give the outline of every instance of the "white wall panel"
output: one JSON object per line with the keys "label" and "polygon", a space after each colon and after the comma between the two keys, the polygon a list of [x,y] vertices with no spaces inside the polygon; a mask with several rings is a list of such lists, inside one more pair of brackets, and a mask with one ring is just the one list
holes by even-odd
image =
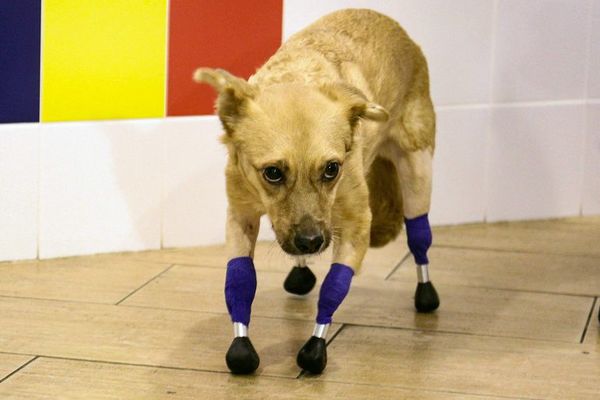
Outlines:
{"label": "white wall panel", "polygon": [[593,9],[591,25],[591,37],[589,42],[590,46],[589,63],[588,71],[589,75],[588,84],[588,97],[593,98],[600,99],[600,0],[593,0]]}
{"label": "white wall panel", "polygon": [[485,102],[489,100],[491,87],[490,78],[492,44],[493,0],[459,0],[447,1],[425,0],[381,0],[375,1],[347,0],[324,1],[316,0],[284,0],[284,35],[285,39],[321,16],[337,9],[348,8],[370,8],[383,13],[395,19],[406,29],[408,33],[422,48],[427,57],[431,73],[432,95],[436,105],[460,104]]}
{"label": "white wall panel", "polygon": [[584,168],[583,189],[582,211],[584,215],[596,215],[600,214],[600,102],[588,105],[587,124],[587,135],[585,143],[585,161]]}
{"label": "white wall panel", "polygon": [[499,102],[575,99],[584,97],[590,7],[589,0],[501,0],[498,7],[493,87],[494,101]]}
{"label": "white wall panel", "polygon": [[33,259],[37,254],[38,202],[39,140],[39,124],[11,124],[9,125],[0,125],[0,260]]}
{"label": "white wall panel", "polygon": [[[164,201],[163,220],[163,247],[197,246],[224,242],[227,201],[224,172],[227,159],[226,147],[219,141],[223,130],[217,117],[212,116],[166,119],[162,127],[165,135],[165,180],[163,196]],[[260,239],[271,239],[273,236],[269,221],[264,220],[261,226]]]}
{"label": "white wall panel", "polygon": [[441,110],[437,112],[437,127],[436,150],[434,161],[432,205],[430,214],[431,223],[435,225],[483,221],[486,200],[484,187],[486,143],[490,124],[490,111],[488,107],[478,108]]}
{"label": "white wall panel", "polygon": [[156,248],[160,247],[160,219],[163,158],[162,145],[162,120],[136,120],[128,121],[42,124],[40,196],[40,258],[92,253]]}
{"label": "white wall panel", "polygon": [[217,117],[209,116],[208,117],[168,118],[164,123],[165,145],[165,171],[163,223],[163,247],[171,247],[192,246],[205,244],[222,243],[225,237],[224,231],[227,202],[225,190],[224,169],[227,157],[225,146],[220,143],[221,125]]}
{"label": "white wall panel", "polygon": [[579,214],[582,156],[585,119],[585,105],[509,107],[494,108],[492,116],[491,140],[489,144],[489,155],[487,171],[488,200],[487,219],[491,221],[544,218],[575,215]]}

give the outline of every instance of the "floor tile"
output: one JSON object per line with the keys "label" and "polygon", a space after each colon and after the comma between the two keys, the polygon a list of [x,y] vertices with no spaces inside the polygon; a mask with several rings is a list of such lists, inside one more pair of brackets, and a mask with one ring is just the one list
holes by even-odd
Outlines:
{"label": "floor tile", "polygon": [[[223,357],[232,339],[231,323],[226,315],[170,310],[155,310],[104,305],[10,298],[3,298],[0,305],[0,351],[92,360],[218,371],[228,371]],[[300,371],[295,363],[297,351],[309,337],[313,327],[312,322],[254,318],[251,327],[251,338],[261,358],[260,374],[296,377]]]}
{"label": "floor tile", "polygon": [[310,380],[278,379],[260,376],[241,377],[228,374],[123,365],[55,359],[40,358],[0,387],[0,397],[13,400],[84,399],[112,400],[119,399],[138,399],[153,400],[164,399],[175,400],[209,399],[213,400],[241,398],[246,399],[347,399],[351,397],[367,400],[389,400],[401,398],[408,400],[455,400],[462,399],[473,400],[481,398],[464,394],[436,392],[369,385],[358,385]]}
{"label": "floor tile", "polygon": [[515,251],[537,252],[549,254],[583,255],[600,257],[600,224],[593,222],[595,217],[589,222],[585,222],[586,218],[581,218],[581,223],[573,222],[573,219],[561,220],[553,221],[480,224],[433,228],[434,245],[474,248],[482,248]]}
{"label": "floor tile", "polygon": [[[443,306],[436,314],[416,314],[412,301],[417,280],[393,282],[366,277],[353,278],[351,291],[333,317],[339,323],[459,332],[475,334],[533,338],[578,343],[589,313],[593,298],[444,285],[438,287]],[[127,299],[123,304],[155,308],[178,309],[226,313],[223,289],[224,271],[218,269],[176,266]],[[313,321],[316,315],[319,285],[308,295],[304,297],[287,294],[282,287],[285,273],[258,271],[258,287],[252,310],[255,317],[285,318]],[[321,282],[325,271],[319,271],[318,275]]]}
{"label": "floor tile", "polygon": [[[224,296],[224,290],[225,270],[220,268],[206,268],[191,266],[182,266],[178,265],[156,279],[123,302],[124,306],[139,306],[143,307],[199,311],[227,314]],[[318,297],[318,286],[307,296],[298,296],[289,294],[282,288],[286,273],[263,271],[258,270],[257,275],[257,290],[252,309],[252,318],[261,317],[295,319],[305,320],[311,322],[316,316],[316,305]],[[315,271],[319,281],[322,281],[325,271]]]}
{"label": "floor tile", "polygon": [[598,299],[592,312],[591,316],[584,340],[584,345],[592,351],[600,353],[600,299]]}
{"label": "floor tile", "polygon": [[[600,294],[600,258],[588,257],[531,253],[515,253],[500,251],[472,249],[432,247],[429,252],[430,264],[430,276],[433,282],[440,286],[447,285],[455,285],[496,288],[514,290],[522,290],[594,296]],[[415,273],[413,266],[403,264],[389,279],[413,282]]]}
{"label": "floor tile", "polygon": [[25,364],[33,358],[32,356],[16,355],[14,354],[0,353],[0,380],[4,379],[7,376]]}
{"label": "floor tile", "polygon": [[[165,262],[173,264],[191,265],[215,267],[225,267],[227,260],[225,245],[213,245],[215,246],[196,247],[132,253],[125,253],[125,257],[150,261]],[[382,248],[371,248],[367,251],[360,274],[385,278],[403,258],[409,252],[405,237],[402,233],[398,239]],[[296,261],[290,256],[284,253],[276,242],[266,241],[257,242],[254,259],[256,270],[270,271],[289,272],[292,266],[296,265]],[[307,264],[313,268],[327,268],[331,262],[331,248],[320,255],[309,259]]]}
{"label": "floor tile", "polygon": [[367,383],[375,381],[383,385],[394,385],[457,392],[477,393],[483,396],[510,396],[522,398],[565,399],[598,399],[600,392],[598,381],[600,374],[600,353],[583,351],[580,345],[527,340],[433,333],[364,327],[345,327],[328,348],[329,363],[325,373],[316,379],[340,382]]}
{"label": "floor tile", "polygon": [[106,303],[115,303],[120,300],[158,274],[166,269],[170,265],[130,260],[122,260],[117,257],[97,256],[99,257],[82,257],[15,263],[0,263],[0,295],[9,296]]}

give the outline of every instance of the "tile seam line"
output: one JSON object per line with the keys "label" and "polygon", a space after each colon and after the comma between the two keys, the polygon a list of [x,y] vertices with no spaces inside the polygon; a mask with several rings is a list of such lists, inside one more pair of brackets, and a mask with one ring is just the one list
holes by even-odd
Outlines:
{"label": "tile seam line", "polygon": [[[342,323],[342,324],[339,328],[332,336],[329,340],[326,341],[326,349],[332,341],[339,335],[346,325]],[[296,379],[300,379],[308,374],[306,370],[302,370],[296,378]]]}
{"label": "tile seam line", "polygon": [[[129,367],[150,368],[163,369],[167,370],[178,371],[199,372],[208,373],[225,374],[230,375],[230,371],[195,368],[152,364],[130,363],[126,362],[105,360],[91,359],[72,357],[40,354],[34,357],[37,359],[61,360],[78,362],[125,366]],[[271,374],[267,373],[268,374],[260,374],[260,376],[270,378],[290,380],[295,380],[296,378],[289,376]]]}
{"label": "tile seam line", "polygon": [[448,244],[435,244],[431,246],[434,248],[459,249],[470,250],[475,250],[505,253],[529,254],[536,255],[566,256],[571,257],[579,257],[600,259],[600,255],[588,254],[589,253],[581,254],[577,254],[562,252],[555,252],[539,251],[531,250],[513,249],[509,249],[486,247],[469,246]]}
{"label": "tile seam line", "polygon": [[469,392],[465,392],[441,389],[424,389],[420,387],[405,386],[392,384],[374,384],[362,382],[352,382],[337,380],[330,380],[325,378],[320,380],[323,382],[329,382],[339,384],[373,387],[395,388],[405,390],[412,390],[424,392],[466,395],[476,397],[514,400],[545,400],[544,398],[530,397],[526,397],[518,396],[520,397],[507,396],[496,394],[485,394]]}
{"label": "tile seam line", "polygon": [[0,380],[0,384],[4,383],[6,381],[10,378],[15,375],[38,359],[40,357],[36,355],[28,361],[15,370],[10,373]]}
{"label": "tile seam line", "polygon": [[444,330],[439,330],[403,327],[368,325],[366,324],[342,323],[349,328],[362,328],[375,329],[394,330],[410,332],[416,332],[434,334],[460,336],[465,336],[485,338],[506,339],[524,341],[544,343],[549,344],[553,343],[555,344],[576,345],[580,344],[578,340],[574,341],[570,341],[555,339],[543,339],[528,337],[515,336],[505,335],[506,336],[471,332],[464,332]]}
{"label": "tile seam line", "polygon": [[[515,292],[519,293],[532,294],[541,294],[546,295],[561,296],[583,298],[593,298],[597,296],[597,294],[583,294],[563,292],[556,292],[539,290],[527,289],[517,289],[502,287],[498,287],[479,285],[475,285],[457,284],[454,283],[442,285],[448,287],[450,287],[480,289],[492,291]],[[400,279],[389,281],[392,282],[404,282]]]}
{"label": "tile seam line", "polygon": [[[116,304],[112,301],[108,302],[91,301],[70,299],[63,299],[47,297],[37,297],[0,294],[0,298],[12,299],[29,300],[45,302],[53,302],[71,304],[83,304],[103,306],[119,306],[125,308],[132,308],[158,310],[166,311],[187,312],[199,312],[214,315],[227,315],[226,311],[221,312],[211,311],[202,311],[189,308],[165,307],[160,307],[142,304]],[[455,284],[447,285],[446,286],[480,289],[499,291],[516,292],[522,293],[539,294],[593,299],[598,296],[594,294],[586,294],[566,293],[542,291],[492,287],[488,286],[476,286]],[[253,315],[258,318],[283,320],[286,321],[311,321],[311,319],[296,318],[290,317],[279,317],[263,315]],[[355,324],[361,326],[385,327],[386,326]],[[402,282],[398,280],[388,281],[391,282]],[[346,322],[340,322],[340,324],[349,324]]]}
{"label": "tile seam line", "polygon": [[156,275],[134,290],[117,302],[114,305],[118,306],[126,300],[144,288],[156,279],[157,279],[170,270],[175,266],[175,264],[171,264],[165,269]]}
{"label": "tile seam line", "polygon": [[[501,338],[538,341],[551,343],[578,344],[578,341],[573,341],[558,339],[537,339],[529,337],[509,335],[497,335],[474,332],[465,332],[449,330],[444,330],[426,329],[414,327],[402,326],[378,325],[374,324],[350,322],[345,320],[341,321],[334,321],[334,323],[347,327],[371,328],[380,329],[430,333],[435,333],[451,335],[472,336],[476,336],[490,338]],[[188,309],[176,308],[155,307],[143,305],[127,304],[119,307],[130,308],[147,309],[160,311],[189,312],[220,316],[228,316],[226,309],[222,312],[212,311],[204,311]],[[292,322],[305,323],[310,323],[314,322],[314,317],[306,318],[280,317],[264,315],[255,315],[251,317],[260,319]],[[589,298],[594,296],[585,296]]]}
{"label": "tile seam line", "polygon": [[580,344],[583,344],[584,342],[591,323],[598,299],[598,297],[594,297],[593,301],[592,302],[591,308],[588,315],[580,340]]}
{"label": "tile seam line", "polygon": [[388,281],[390,277],[392,277],[396,272],[410,256],[412,252],[408,251],[406,253],[400,260],[392,270],[384,279],[384,281]]}

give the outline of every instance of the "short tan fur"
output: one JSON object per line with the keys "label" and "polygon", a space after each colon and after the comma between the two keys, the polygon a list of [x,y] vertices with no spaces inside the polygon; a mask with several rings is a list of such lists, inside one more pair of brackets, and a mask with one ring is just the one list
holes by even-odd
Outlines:
{"label": "short tan fur", "polygon": [[[219,93],[216,108],[226,132],[222,140],[230,151],[226,174],[228,200],[227,239],[230,258],[253,255],[261,215],[268,214],[280,245],[288,253],[298,255],[304,254],[293,239],[301,232],[320,232],[325,240],[317,251],[321,251],[333,241],[333,261],[359,269],[368,246],[383,246],[400,232],[404,217],[413,218],[429,211],[431,192],[431,162],[434,148],[435,116],[429,93],[429,81],[426,61],[420,49],[394,20],[373,11],[352,9],[339,11],[324,17],[293,36],[247,81],[221,70],[201,68],[195,72],[194,80],[212,85]],[[279,177],[279,173],[284,177],[274,184],[269,177]]]}

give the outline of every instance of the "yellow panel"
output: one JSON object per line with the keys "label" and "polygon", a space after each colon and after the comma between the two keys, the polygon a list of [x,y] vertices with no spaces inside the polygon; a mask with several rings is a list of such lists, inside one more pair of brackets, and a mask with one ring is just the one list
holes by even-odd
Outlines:
{"label": "yellow panel", "polygon": [[164,117],[165,104],[166,54],[166,36],[167,0],[44,0],[42,75],[42,121],[54,121],[124,118]]}

